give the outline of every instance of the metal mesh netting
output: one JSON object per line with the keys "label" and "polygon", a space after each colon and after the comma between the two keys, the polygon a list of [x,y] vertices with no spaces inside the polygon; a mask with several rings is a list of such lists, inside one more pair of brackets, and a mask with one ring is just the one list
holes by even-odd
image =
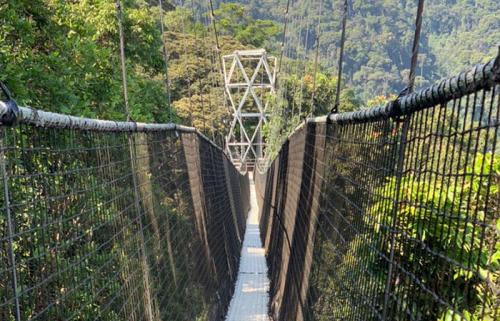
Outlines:
{"label": "metal mesh netting", "polygon": [[261,205],[261,235],[266,248],[271,277],[271,312],[275,320],[496,320],[500,317],[500,152],[499,148],[500,104],[498,77],[489,73],[490,63],[377,109],[329,116],[329,122],[319,120],[307,122],[290,137],[266,172],[256,175],[257,194]]}
{"label": "metal mesh netting", "polygon": [[248,177],[242,176],[227,160],[223,152],[197,133],[174,129],[137,132],[41,127],[29,123],[16,126],[0,128],[1,142],[2,181],[0,227],[0,320],[217,320],[223,317],[233,290],[246,214],[248,207]]}

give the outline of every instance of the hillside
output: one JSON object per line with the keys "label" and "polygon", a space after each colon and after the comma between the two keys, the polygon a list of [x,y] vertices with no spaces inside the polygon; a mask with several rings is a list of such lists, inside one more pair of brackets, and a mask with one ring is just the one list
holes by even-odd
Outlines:
{"label": "hillside", "polygon": [[[345,69],[347,79],[357,90],[359,98],[365,101],[375,96],[398,92],[404,87],[404,78],[408,73],[416,7],[417,1],[391,0],[354,0],[350,2],[347,33]],[[441,78],[458,72],[469,66],[493,56],[496,50],[495,45],[500,42],[498,35],[500,31],[500,2],[495,0],[426,0],[423,22],[417,85],[424,86]],[[315,43],[317,20],[321,17],[320,57],[323,69],[334,69],[337,61],[340,33],[342,0],[331,1],[313,0],[312,4],[308,1],[291,1],[289,33],[287,52],[290,57],[297,58],[305,57],[302,44],[306,43],[307,57],[312,62]],[[282,22],[287,0],[274,1],[264,0],[232,1],[246,5],[255,19],[268,19]],[[276,42],[272,42],[269,49],[276,50]],[[319,15],[319,1],[322,9]]]}

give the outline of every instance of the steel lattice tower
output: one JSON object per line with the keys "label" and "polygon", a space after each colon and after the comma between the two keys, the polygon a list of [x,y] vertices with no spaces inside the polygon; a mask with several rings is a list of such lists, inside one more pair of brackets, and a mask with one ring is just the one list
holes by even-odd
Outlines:
{"label": "steel lattice tower", "polygon": [[267,56],[267,52],[263,49],[234,51],[233,54],[223,56],[224,81],[233,117],[230,125],[230,129],[226,137],[226,149],[233,163],[237,165],[253,167],[257,161],[263,157],[263,149],[265,145],[262,141],[262,126],[267,122],[266,115],[268,104],[266,96],[275,92],[276,66],[276,57]]}

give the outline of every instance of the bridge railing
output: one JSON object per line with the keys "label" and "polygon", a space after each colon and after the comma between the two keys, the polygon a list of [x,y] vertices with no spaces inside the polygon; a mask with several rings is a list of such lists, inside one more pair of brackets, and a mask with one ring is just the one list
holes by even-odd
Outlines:
{"label": "bridge railing", "polygon": [[256,174],[256,186],[261,209],[261,231],[270,267],[271,287],[271,312],[275,320],[468,320],[498,320],[500,316],[500,124],[500,58],[410,95],[400,97],[386,106],[310,120],[300,126],[285,142],[279,154],[264,173]]}
{"label": "bridge railing", "polygon": [[[0,126],[0,167],[2,187],[0,194],[0,320],[219,320],[224,314],[232,293],[237,270],[246,213],[248,209],[248,177],[240,175],[222,151],[194,129],[170,124],[149,124],[92,120],[21,108],[16,126]],[[0,114],[4,120],[12,109],[1,102]]]}

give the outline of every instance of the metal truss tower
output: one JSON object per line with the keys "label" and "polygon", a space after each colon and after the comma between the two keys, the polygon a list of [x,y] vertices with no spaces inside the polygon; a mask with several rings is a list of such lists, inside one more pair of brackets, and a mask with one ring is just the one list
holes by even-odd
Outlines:
{"label": "metal truss tower", "polygon": [[233,117],[230,125],[230,129],[226,137],[226,149],[232,161],[236,165],[253,168],[256,162],[262,159],[264,146],[262,139],[262,126],[267,122],[266,115],[268,104],[266,96],[275,92],[276,68],[276,57],[267,56],[267,52],[263,49],[234,51],[233,54],[223,56],[223,66],[225,86],[230,103]]}

